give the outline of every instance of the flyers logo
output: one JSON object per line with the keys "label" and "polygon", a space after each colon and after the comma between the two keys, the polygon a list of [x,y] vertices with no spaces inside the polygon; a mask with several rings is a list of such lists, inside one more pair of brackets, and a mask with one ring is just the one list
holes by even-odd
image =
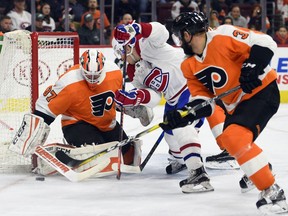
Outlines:
{"label": "flyers logo", "polygon": [[161,68],[156,67],[151,70],[151,71],[146,77],[144,80],[144,84],[148,87],[149,87],[157,91],[162,92],[166,90],[169,82],[169,73],[163,73]]}
{"label": "flyers logo", "polygon": [[92,96],[90,98],[92,109],[92,114],[97,117],[102,116],[104,115],[104,111],[107,110],[107,111],[111,109],[113,104],[114,98],[114,93],[111,91],[107,91],[109,92],[103,92],[103,93]]}
{"label": "flyers logo", "polygon": [[228,79],[227,76],[226,72],[221,68],[213,67],[214,66],[206,68],[205,69],[201,71],[196,74],[195,75],[200,82],[210,91],[214,94],[215,94],[215,89],[223,88],[222,87],[226,84]]}
{"label": "flyers logo", "polygon": [[243,38],[243,40],[247,38],[248,38],[249,34],[247,33],[246,33],[236,30],[233,31],[233,36],[236,37],[238,37],[240,34],[241,38],[242,40]]}

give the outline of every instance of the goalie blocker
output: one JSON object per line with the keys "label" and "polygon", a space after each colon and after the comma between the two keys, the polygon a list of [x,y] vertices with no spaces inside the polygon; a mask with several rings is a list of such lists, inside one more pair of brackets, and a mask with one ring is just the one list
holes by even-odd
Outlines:
{"label": "goalie blocker", "polygon": [[48,136],[50,131],[50,127],[44,122],[44,119],[36,115],[32,114],[25,114],[22,121],[21,125],[13,139],[11,145],[10,143],[9,150],[10,150],[24,156],[25,157],[29,157],[34,151],[36,146],[39,145],[43,145],[45,142]]}
{"label": "goalie blocker", "polygon": [[[69,166],[69,161],[64,161],[67,159],[60,155],[66,155],[74,159],[79,160],[83,160],[104,150],[116,145],[118,142],[116,141],[98,145],[89,145],[78,147],[56,143],[50,144],[43,146],[50,154],[57,157],[61,161],[65,164]],[[117,172],[118,148],[115,149],[84,165],[74,168],[73,168],[75,172],[80,173],[90,169],[92,167],[99,165],[103,162],[109,160],[109,163],[98,172],[93,174],[94,177],[100,177],[118,173]],[[121,171],[125,173],[139,173],[139,166],[141,162],[141,155],[142,153],[141,148],[142,144],[142,140],[136,139],[132,143],[126,144],[131,146],[127,152],[123,156],[122,160],[125,164],[121,164]],[[39,174],[46,176],[49,175],[57,174],[56,169],[44,160],[39,157],[34,161],[34,168],[33,172]],[[56,154],[60,151],[64,152],[65,154]]]}

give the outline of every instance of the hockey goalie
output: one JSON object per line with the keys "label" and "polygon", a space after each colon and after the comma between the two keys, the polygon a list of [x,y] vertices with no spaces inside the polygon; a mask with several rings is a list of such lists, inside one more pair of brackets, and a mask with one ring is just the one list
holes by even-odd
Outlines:
{"label": "hockey goalie", "polygon": [[[114,101],[115,92],[123,87],[122,73],[115,63],[105,60],[104,55],[100,51],[94,50],[87,50],[81,55],[80,64],[75,65],[62,75],[53,86],[49,86],[37,100],[35,111],[31,114],[25,114],[23,120],[22,124],[8,149],[26,157],[28,157],[34,153],[39,156],[36,171],[44,175],[59,172],[73,171],[82,172],[89,170],[97,164],[98,168],[94,174],[101,172],[106,174],[115,172],[117,166],[118,148],[115,148],[119,142],[119,134],[122,129],[116,119],[116,107]],[[133,140],[130,142],[124,143],[122,149],[123,162],[129,172],[129,166],[138,166],[141,160],[141,140]],[[69,145],[53,144],[43,146],[50,131],[50,125],[59,114],[61,117],[62,131],[65,139]],[[107,151],[95,160],[90,160],[82,166],[65,167],[70,164],[64,158],[71,158],[75,160],[85,160],[90,157],[112,147],[115,149]],[[129,138],[123,130],[123,141]],[[59,151],[66,154],[59,154]]]}

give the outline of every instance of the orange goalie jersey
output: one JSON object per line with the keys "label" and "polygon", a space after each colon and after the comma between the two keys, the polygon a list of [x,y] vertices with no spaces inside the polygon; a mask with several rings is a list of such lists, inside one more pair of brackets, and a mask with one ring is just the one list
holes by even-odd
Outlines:
{"label": "orange goalie jersey", "polygon": [[[239,80],[242,64],[249,56],[250,50],[253,45],[257,45],[266,47],[275,52],[277,46],[270,36],[257,32],[230,25],[223,25],[214,30],[208,31],[207,34],[207,41],[206,46],[201,57],[195,55],[186,59],[182,63],[181,68],[186,79],[190,91],[193,96],[203,97],[203,99],[211,98],[239,85]],[[228,111],[232,111],[240,100],[244,100],[250,98],[265,87],[270,83],[277,78],[277,73],[268,65],[264,70],[264,74],[258,77],[262,80],[262,85],[254,90],[253,90],[252,94],[246,94],[240,90],[227,96],[222,100]]]}
{"label": "orange goalie jersey", "polygon": [[112,62],[106,61],[104,68],[102,73],[106,73],[104,79],[99,83],[95,89],[91,90],[88,86],[84,78],[81,73],[80,65],[76,65],[74,66],[60,77],[58,81],[53,86],[49,86],[36,102],[36,110],[44,113],[54,118],[55,118],[62,113],[62,127],[68,125],[73,124],[79,121],[84,121],[93,125],[103,131],[108,131],[113,129],[116,123],[116,110],[114,101],[115,91],[122,88],[122,73],[118,67]]}

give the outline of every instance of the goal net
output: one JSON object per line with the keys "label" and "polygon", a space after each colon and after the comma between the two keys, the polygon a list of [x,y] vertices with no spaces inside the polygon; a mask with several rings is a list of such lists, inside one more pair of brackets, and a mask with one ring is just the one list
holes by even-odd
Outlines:
{"label": "goal net", "polygon": [[[13,137],[20,126],[25,113],[32,113],[39,93],[41,93],[50,85],[54,84],[58,77],[68,69],[79,61],[79,39],[77,33],[64,32],[50,33],[40,33],[17,30],[4,34],[3,44],[0,55],[0,147],[0,173],[27,172],[31,167],[31,159],[27,159],[8,150],[10,144]],[[50,140],[58,140],[62,137],[61,127],[57,127],[58,132],[49,134]]]}

